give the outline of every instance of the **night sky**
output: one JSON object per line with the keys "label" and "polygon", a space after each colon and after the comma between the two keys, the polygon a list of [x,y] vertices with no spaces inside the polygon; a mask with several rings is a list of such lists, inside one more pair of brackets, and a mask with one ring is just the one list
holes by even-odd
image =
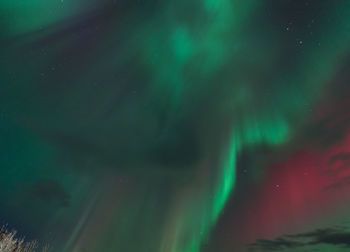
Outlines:
{"label": "night sky", "polygon": [[307,251],[335,252],[350,251],[350,0],[140,0],[0,0],[0,224],[18,231],[18,235],[51,246],[51,252],[184,252]]}

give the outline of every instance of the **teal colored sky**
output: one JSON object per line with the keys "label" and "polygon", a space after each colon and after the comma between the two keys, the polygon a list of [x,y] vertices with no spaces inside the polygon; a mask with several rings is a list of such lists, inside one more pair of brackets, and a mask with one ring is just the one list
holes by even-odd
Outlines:
{"label": "teal colored sky", "polygon": [[[53,251],[110,252],[187,252],[266,251],[266,242],[276,250],[301,249],[311,245],[323,251],[346,251],[350,245],[348,226],[337,228],[338,223],[347,218],[350,150],[348,102],[349,96],[350,3],[346,1],[232,0],[129,1],[97,0],[16,1],[2,0],[0,4],[0,139],[1,198],[0,223],[17,230],[19,234],[51,245]],[[298,236],[301,240],[283,243],[289,235]],[[314,230],[332,230],[322,237]]]}

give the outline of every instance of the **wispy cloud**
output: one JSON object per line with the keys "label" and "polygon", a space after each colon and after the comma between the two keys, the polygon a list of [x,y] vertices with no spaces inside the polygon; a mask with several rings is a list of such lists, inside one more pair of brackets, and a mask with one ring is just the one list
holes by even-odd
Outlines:
{"label": "wispy cloud", "polygon": [[344,251],[350,251],[350,232],[340,228],[326,228],[324,229],[319,229],[315,230],[315,231],[297,234],[280,236],[273,240],[259,239],[254,243],[248,245],[249,249],[253,251],[282,251],[293,248],[302,248],[312,246],[317,249],[316,245],[324,245],[324,244],[332,246],[337,249],[344,248]]}

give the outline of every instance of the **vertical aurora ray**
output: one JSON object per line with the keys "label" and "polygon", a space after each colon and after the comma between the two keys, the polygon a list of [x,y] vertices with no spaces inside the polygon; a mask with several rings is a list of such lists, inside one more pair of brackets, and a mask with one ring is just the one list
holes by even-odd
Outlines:
{"label": "vertical aurora ray", "polygon": [[[234,186],[235,180],[235,166],[237,151],[237,139],[233,136],[228,151],[227,156],[223,158],[221,171],[217,181],[213,188],[207,188],[202,194],[204,195],[195,195],[195,197],[202,197],[202,199],[194,204],[190,202],[185,205],[183,214],[177,217],[176,221],[178,229],[175,236],[180,237],[185,236],[189,237],[188,241],[182,244],[180,239],[175,238],[175,242],[170,251],[175,252],[183,251],[186,252],[199,252],[203,242],[207,240],[211,229],[217,220]],[[193,218],[198,218],[198,222],[192,222]],[[188,227],[187,221],[191,222],[191,227]]]}
{"label": "vertical aurora ray", "polygon": [[[202,191],[197,192],[194,188],[193,191],[185,191],[189,198],[196,199],[200,196],[200,200],[188,201],[182,202],[183,206],[182,212],[175,214],[175,235],[171,238],[175,239],[170,244],[172,244],[170,252],[198,252],[203,244],[208,238],[212,227],[214,226],[234,188],[236,177],[236,162],[237,156],[243,147],[263,143],[271,145],[281,144],[288,139],[288,130],[283,122],[275,121],[270,125],[256,123],[256,120],[252,120],[248,127],[244,127],[240,130],[236,129],[231,132],[232,135],[227,147],[226,147],[220,163],[220,172],[216,182],[210,187],[206,188]],[[168,249],[163,249],[162,252],[170,251]],[[168,245],[170,240],[165,240]],[[187,236],[187,240],[182,238]],[[174,229],[174,226],[169,227]],[[197,221],[192,220],[197,219]]]}
{"label": "vertical aurora ray", "polygon": [[77,242],[75,241],[79,236],[79,232],[81,232],[88,219],[91,214],[92,210],[96,204],[96,203],[99,193],[97,190],[92,197],[90,201],[84,209],[75,226],[74,229],[70,235],[69,240],[65,243],[65,247],[63,248],[63,252],[75,251],[79,249],[78,248],[74,248],[73,244]]}
{"label": "vertical aurora ray", "polygon": [[213,224],[216,221],[221,211],[224,207],[225,203],[231,192],[234,187],[235,182],[236,162],[237,153],[239,149],[239,143],[237,137],[233,136],[231,140],[230,146],[229,146],[227,155],[224,161],[221,169],[223,170],[221,177],[218,183],[219,185],[217,189],[214,197],[213,208]]}

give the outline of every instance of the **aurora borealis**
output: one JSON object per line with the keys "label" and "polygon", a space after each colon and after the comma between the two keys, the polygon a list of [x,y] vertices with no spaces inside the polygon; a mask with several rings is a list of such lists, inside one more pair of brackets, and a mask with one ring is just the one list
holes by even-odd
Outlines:
{"label": "aurora borealis", "polygon": [[17,230],[19,234],[49,245],[53,252],[201,252],[279,251],[347,251],[350,247],[350,169],[350,2],[329,0],[185,0],[173,1],[141,0],[137,1],[115,0],[0,0],[0,138],[1,196],[0,223]]}

